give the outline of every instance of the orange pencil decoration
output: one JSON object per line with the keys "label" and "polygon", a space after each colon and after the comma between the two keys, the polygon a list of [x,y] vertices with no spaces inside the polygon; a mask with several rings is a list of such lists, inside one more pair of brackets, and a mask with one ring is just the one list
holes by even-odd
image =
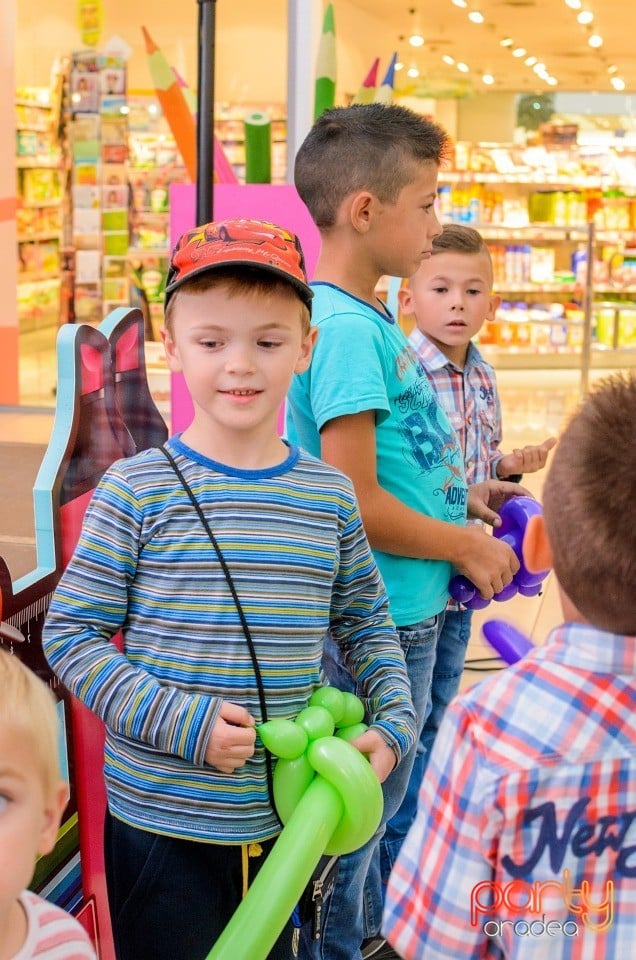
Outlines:
{"label": "orange pencil decoration", "polygon": [[164,55],[151,38],[146,28],[142,26],[151,76],[161,108],[171,130],[191,181],[196,182],[196,131],[195,120],[173,71]]}
{"label": "orange pencil decoration", "polygon": [[[232,166],[229,161],[221,143],[215,133],[214,140],[214,161],[213,165],[214,173],[214,182],[225,183],[238,183],[238,179]],[[173,72],[177,80],[196,122],[197,104],[196,96],[195,94],[184,79],[176,69],[172,67]]]}

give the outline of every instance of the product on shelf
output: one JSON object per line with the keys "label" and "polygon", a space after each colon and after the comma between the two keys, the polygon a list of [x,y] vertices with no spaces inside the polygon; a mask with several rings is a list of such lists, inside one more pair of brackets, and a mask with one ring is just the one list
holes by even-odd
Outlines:
{"label": "product on shelf", "polygon": [[119,56],[99,54],[95,51],[78,51],[72,58],[71,75],[73,186],[73,242],[76,249],[74,287],[77,319],[97,324],[113,306],[128,304],[128,289],[126,261],[129,244],[128,160],[126,74],[125,60]]}
{"label": "product on shelf", "polygon": [[65,184],[64,155],[59,126],[61,86],[56,65],[50,87],[18,87],[15,98],[17,187],[18,203],[16,218],[18,247],[17,251],[18,277],[17,303],[20,331],[24,333],[57,324],[59,312],[62,217],[62,201]]}
{"label": "product on shelf", "polygon": [[[506,356],[521,366],[531,354],[557,358],[560,366],[570,361],[577,366],[587,338],[594,350],[626,350],[634,347],[635,304],[628,298],[636,288],[636,151],[628,147],[586,148],[569,144],[565,148],[557,136],[552,145],[529,146],[456,143],[453,169],[440,171],[439,219],[471,224],[481,232],[489,246],[493,263],[494,287],[503,298],[495,320],[482,328],[478,342],[487,349],[496,351],[495,362]],[[588,263],[588,245],[592,241],[592,265]],[[616,298],[618,304],[607,306],[603,301]],[[615,362],[628,361],[625,351]]]}

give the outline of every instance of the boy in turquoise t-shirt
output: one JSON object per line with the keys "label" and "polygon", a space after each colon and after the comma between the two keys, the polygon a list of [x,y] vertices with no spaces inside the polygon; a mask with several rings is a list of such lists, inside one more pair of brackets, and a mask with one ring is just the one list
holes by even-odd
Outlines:
{"label": "boy in turquoise t-shirt", "polygon": [[[460,445],[408,340],[374,292],[380,275],[411,276],[430,251],[433,239],[442,230],[435,214],[438,169],[448,141],[441,128],[404,108],[374,104],[329,110],[313,125],[296,158],[295,183],[321,233],[322,247],[315,274],[313,320],[319,331],[310,369],[294,379],[289,396],[288,434],[302,446],[340,468],[353,480],[366,530],[389,595],[390,610],[402,642],[420,729],[428,707],[436,640],[448,598],[448,584],[453,568],[468,576],[488,599],[510,581],[519,564],[508,545],[465,523],[466,512],[496,525],[496,507],[521,488],[498,480],[466,488]],[[302,937],[301,956],[338,960],[360,960],[362,939],[375,937],[380,929],[382,905],[378,849],[381,831],[361,850],[342,858],[337,886],[328,906],[320,943]],[[415,755],[413,749],[383,784],[387,820],[396,812],[404,794]],[[333,646],[327,643],[324,665],[331,680],[343,685],[347,672]]]}

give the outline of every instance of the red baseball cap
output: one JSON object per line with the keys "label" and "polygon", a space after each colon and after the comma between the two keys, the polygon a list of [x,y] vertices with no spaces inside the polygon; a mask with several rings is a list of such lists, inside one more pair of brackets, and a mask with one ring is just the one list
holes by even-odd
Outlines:
{"label": "red baseball cap", "polygon": [[305,304],[311,309],[312,290],[308,283],[303,253],[298,237],[293,233],[270,222],[250,219],[229,219],[205,224],[183,234],[178,241],[172,253],[165,290],[165,305],[175,290],[188,281],[209,271],[230,266],[257,268],[275,275],[291,284]]}

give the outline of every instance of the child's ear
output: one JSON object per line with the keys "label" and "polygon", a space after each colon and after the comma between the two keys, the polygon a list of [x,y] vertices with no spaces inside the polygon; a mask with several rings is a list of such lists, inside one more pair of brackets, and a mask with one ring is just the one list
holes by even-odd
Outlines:
{"label": "child's ear", "polygon": [[398,302],[401,313],[405,315],[413,315],[415,311],[413,293],[409,287],[402,287],[398,292]]}
{"label": "child's ear", "polygon": [[307,336],[303,339],[297,361],[294,370],[295,375],[305,372],[309,367],[313,350],[320,330],[316,327],[311,327]]}
{"label": "child's ear", "polygon": [[491,294],[488,312],[486,316],[486,320],[491,321],[495,319],[497,309],[498,309],[501,303],[501,297],[497,294]]}
{"label": "child's ear", "polygon": [[43,813],[43,819],[39,842],[37,850],[38,854],[43,855],[50,852],[55,845],[58,831],[62,816],[69,799],[69,787],[67,781],[60,781],[47,801]]}
{"label": "child's ear", "polygon": [[168,366],[171,372],[178,373],[182,370],[181,364],[175,342],[169,329],[164,325],[159,332],[163,343]]}
{"label": "child's ear", "polygon": [[553,564],[552,552],[545,525],[543,515],[539,514],[529,518],[525,530],[522,549],[524,564],[530,572],[535,573],[551,569]]}
{"label": "child's ear", "polygon": [[378,206],[378,202],[374,195],[366,191],[360,191],[344,201],[348,204],[348,214],[351,224],[356,232],[363,234],[367,233],[371,226],[371,222]]}

